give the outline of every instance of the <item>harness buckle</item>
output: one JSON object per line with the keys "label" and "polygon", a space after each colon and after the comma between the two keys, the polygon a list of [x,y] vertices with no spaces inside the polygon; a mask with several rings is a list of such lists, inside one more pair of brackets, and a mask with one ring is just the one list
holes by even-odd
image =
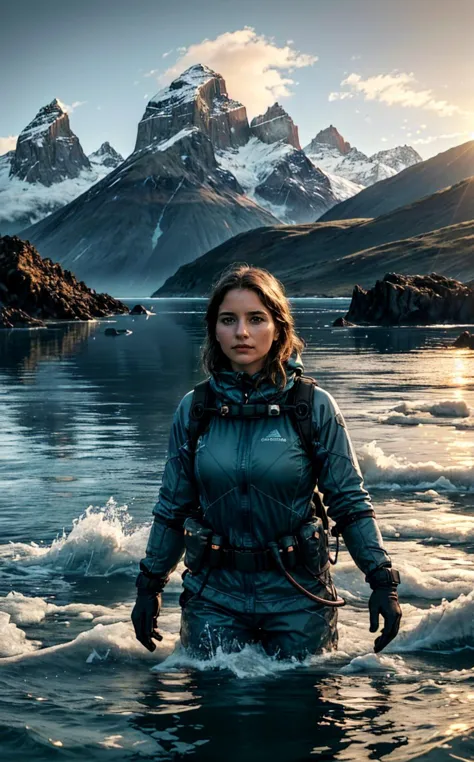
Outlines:
{"label": "harness buckle", "polygon": [[267,407],[267,412],[269,417],[279,416],[280,414],[280,406],[277,404],[269,404]]}
{"label": "harness buckle", "polygon": [[220,408],[220,415],[224,417],[228,415],[230,411],[230,409],[228,405],[222,405]]}

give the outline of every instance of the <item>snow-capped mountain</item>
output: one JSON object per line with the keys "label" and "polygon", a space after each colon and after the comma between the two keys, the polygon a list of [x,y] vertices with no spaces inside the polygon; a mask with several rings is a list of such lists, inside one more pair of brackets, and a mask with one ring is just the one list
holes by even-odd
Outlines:
{"label": "snow-capped mountain", "polygon": [[292,146],[297,150],[301,150],[297,127],[287,112],[277,102],[268,108],[265,114],[255,117],[250,124],[251,133],[265,143],[273,144],[281,141]]}
{"label": "snow-capped mountain", "polygon": [[94,152],[87,157],[92,165],[105,167],[111,170],[117,168],[124,160],[122,156],[112,147],[108,141],[106,141]]}
{"label": "snow-capped mountain", "polygon": [[370,157],[372,161],[380,162],[387,166],[392,168],[397,173],[408,167],[421,162],[422,158],[414,148],[408,145],[404,145],[378,152]]}
{"label": "snow-capped mountain", "polygon": [[71,130],[68,116],[58,99],[54,99],[51,103],[41,108],[34,118],[19,135],[14,156],[11,163],[11,176],[30,183],[39,182],[44,186],[48,186],[66,179],[76,178],[84,169],[90,169],[90,164],[84,153],[77,137]]}
{"label": "snow-capped mountain", "polygon": [[170,138],[184,128],[194,126],[209,138],[216,149],[242,145],[248,140],[250,133],[245,106],[229,98],[223,77],[206,66],[199,64],[189,68],[169,85],[158,92],[149,102],[138,127],[135,151],[144,150],[162,141]]}
{"label": "snow-capped mountain", "polygon": [[40,220],[76,198],[104,177],[124,159],[106,142],[96,152],[86,157],[77,137],[70,128],[68,115],[56,99],[41,109],[32,121],[20,134],[16,150],[0,156],[0,233],[10,235]]}
{"label": "snow-capped mountain", "polygon": [[366,187],[396,174],[403,169],[422,161],[418,153],[412,148],[408,146],[399,147],[379,152],[369,157],[345,141],[336,128],[331,125],[327,129],[320,131],[316,137],[303,149],[314,165],[321,169]]}

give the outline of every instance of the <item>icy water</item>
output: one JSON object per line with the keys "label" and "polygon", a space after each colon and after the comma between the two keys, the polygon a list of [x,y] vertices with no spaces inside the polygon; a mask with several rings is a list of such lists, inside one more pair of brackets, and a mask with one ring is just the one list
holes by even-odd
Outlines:
{"label": "icy water", "polygon": [[[340,613],[340,647],[338,653],[313,658],[303,664],[275,662],[253,647],[233,656],[218,654],[212,663],[193,662],[178,648],[180,574],[175,574],[166,591],[160,624],[165,639],[153,655],[136,643],[129,620],[138,560],[143,554],[163,467],[171,418],[179,399],[201,378],[198,361],[204,304],[201,300],[147,300],[157,315],[91,323],[62,324],[47,330],[0,332],[0,759],[4,762],[56,760],[232,760],[286,762],[309,760],[474,760],[474,353],[443,347],[459,334],[461,327],[332,329],[332,320],[343,312],[348,300],[307,299],[293,302],[299,331],[306,340],[305,369],[336,397],[345,415],[375,505],[386,544],[404,579],[400,589],[404,618],[400,635],[382,655],[374,656],[368,627],[367,586],[345,550],[334,577],[348,604]],[[132,329],[132,335],[113,338],[103,335],[108,324]]]}

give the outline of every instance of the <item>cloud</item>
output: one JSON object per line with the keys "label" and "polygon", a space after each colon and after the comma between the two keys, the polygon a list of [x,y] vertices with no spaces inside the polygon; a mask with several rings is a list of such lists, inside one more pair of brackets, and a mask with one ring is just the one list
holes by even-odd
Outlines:
{"label": "cloud", "polygon": [[445,134],[428,136],[410,141],[412,145],[427,145],[440,140],[450,140],[455,138],[468,137],[470,136],[470,133],[466,131],[461,132],[456,132]]}
{"label": "cloud", "polygon": [[18,136],[10,136],[6,137],[0,137],[0,156],[16,148],[16,144],[17,142]]}
{"label": "cloud", "polygon": [[384,137],[382,137],[381,140],[381,142],[388,142],[388,138]]}
{"label": "cloud", "polygon": [[352,55],[350,60],[353,61],[360,60],[362,56],[360,55]]}
{"label": "cloud", "polygon": [[[384,103],[390,106],[413,107],[435,112],[442,117],[448,117],[457,114],[466,116],[472,114],[445,100],[438,100],[431,89],[416,89],[416,80],[413,73],[399,72],[394,72],[390,74],[380,74],[365,78],[358,74],[352,73],[341,82],[341,86],[350,88],[349,92],[360,94],[368,101],[376,101]],[[333,100],[345,98],[348,91],[332,92]]]}
{"label": "cloud", "polygon": [[342,100],[351,99],[354,97],[354,94],[350,92],[330,92],[328,98],[330,102],[338,100]]}
{"label": "cloud", "polygon": [[310,66],[318,60],[316,56],[301,53],[291,47],[290,41],[280,47],[271,38],[258,34],[250,26],[236,31],[224,33],[211,40],[207,39],[183,49],[178,49],[180,56],[174,65],[168,69],[159,79],[162,84],[167,84],[190,66],[197,63],[205,64],[223,76],[226,81],[229,95],[246,106],[250,116],[259,114],[275,101],[292,95],[292,86],[296,84],[288,74],[293,70]]}
{"label": "cloud", "polygon": [[87,101],[75,101],[70,105],[64,103],[58,99],[58,101],[62,109],[69,115],[73,113],[75,109],[79,108],[87,103]]}
{"label": "cloud", "polygon": [[171,49],[162,54],[162,58],[164,59],[168,57],[172,52],[173,54],[173,49]]}

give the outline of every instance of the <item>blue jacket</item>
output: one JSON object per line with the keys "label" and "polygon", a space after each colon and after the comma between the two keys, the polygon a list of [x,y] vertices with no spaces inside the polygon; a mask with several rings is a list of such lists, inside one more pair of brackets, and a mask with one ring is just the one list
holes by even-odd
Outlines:
{"label": "blue jacket", "polygon": [[[215,533],[227,538],[231,546],[240,549],[265,549],[269,542],[287,534],[294,534],[303,521],[311,516],[310,503],[314,485],[312,464],[288,416],[243,420],[212,417],[209,428],[198,441],[194,460],[190,451],[188,422],[192,398],[191,391],[182,399],[173,420],[167,461],[143,565],[151,574],[166,577],[179,561],[184,549],[182,523],[199,501],[205,519]],[[372,507],[343,418],[335,401],[328,392],[316,386],[312,415],[314,435],[313,456],[319,467],[318,489],[323,495],[328,514],[334,521]],[[237,612],[266,613],[301,610],[308,606],[308,599],[292,587],[278,570],[248,573],[227,569],[212,570],[201,596]],[[302,367],[299,361],[291,359],[287,365],[287,382],[283,391],[266,381],[255,389],[256,376],[224,370],[210,380],[218,402],[282,402],[294,382],[296,369]],[[390,559],[383,548],[381,535],[374,519],[366,517],[354,522],[343,531],[344,541],[356,564],[366,575],[382,564],[390,565]],[[298,582],[321,596],[321,584],[300,568],[294,575]],[[184,586],[195,593],[201,588],[206,569],[196,575],[185,574]]]}

